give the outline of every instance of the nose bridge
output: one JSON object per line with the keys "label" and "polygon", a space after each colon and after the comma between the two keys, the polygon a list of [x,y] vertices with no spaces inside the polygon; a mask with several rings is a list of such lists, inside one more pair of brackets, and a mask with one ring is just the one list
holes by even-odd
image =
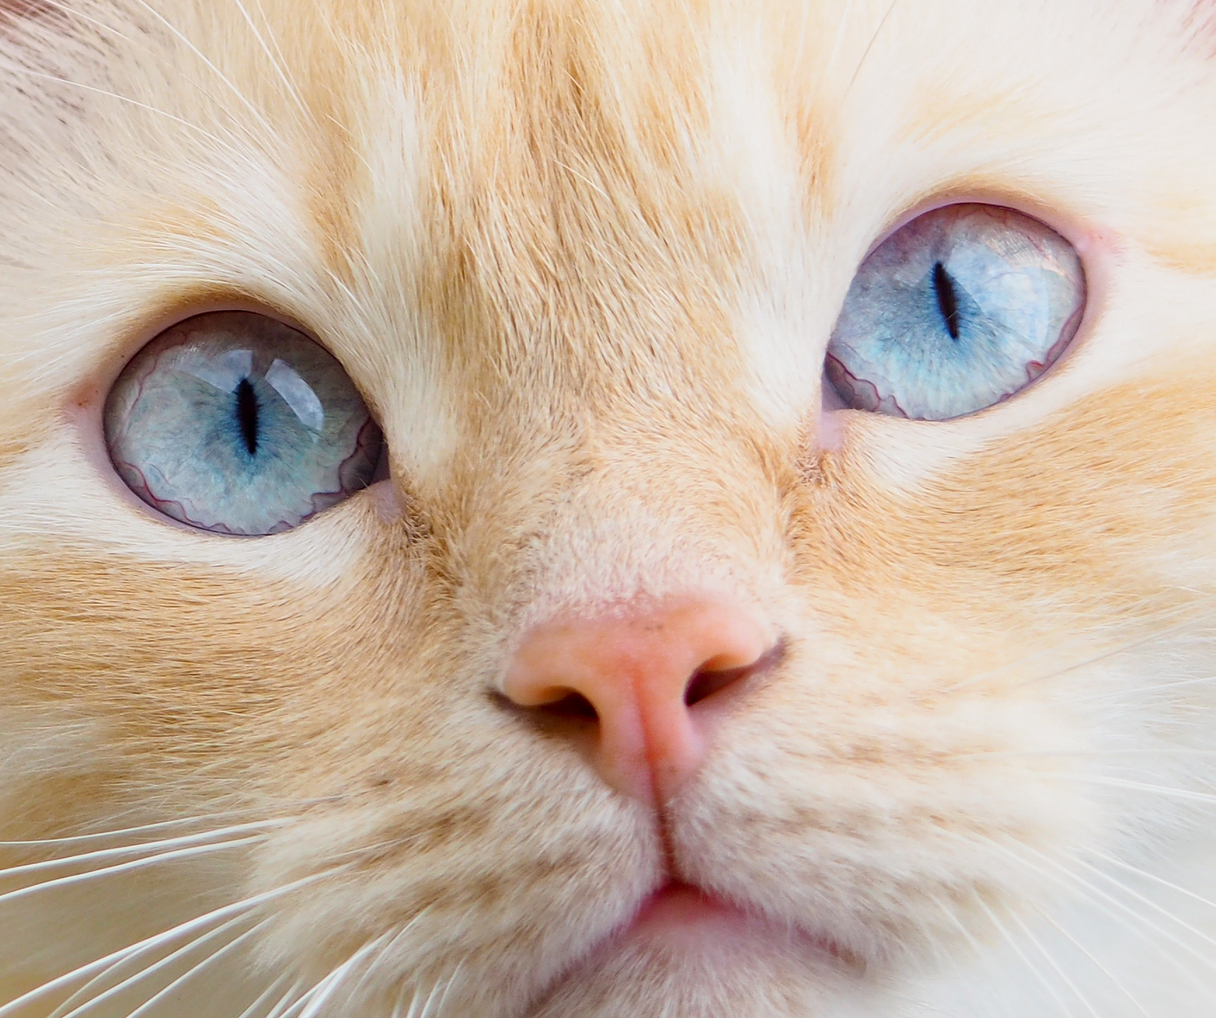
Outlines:
{"label": "nose bridge", "polygon": [[488,420],[474,431],[456,467],[444,480],[435,521],[445,555],[457,570],[453,579],[472,596],[517,605],[513,621],[523,626],[557,613],[628,600],[638,594],[658,595],[698,588],[731,589],[757,581],[756,571],[773,571],[784,558],[785,537],[781,523],[782,462],[757,439],[755,422],[728,405],[681,409],[678,400],[649,400],[629,408],[600,399],[561,418],[505,402],[493,416],[504,423],[495,431]]}

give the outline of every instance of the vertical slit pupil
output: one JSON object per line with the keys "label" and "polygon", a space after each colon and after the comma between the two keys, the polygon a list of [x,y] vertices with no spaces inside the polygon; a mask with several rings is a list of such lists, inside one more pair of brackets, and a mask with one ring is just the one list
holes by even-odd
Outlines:
{"label": "vertical slit pupil", "polygon": [[940,261],[935,263],[933,270],[933,283],[939,308],[950,336],[954,340],[959,339],[958,307],[957,298],[953,279]]}
{"label": "vertical slit pupil", "polygon": [[236,400],[235,407],[236,418],[247,450],[251,456],[255,454],[258,446],[259,406],[258,399],[253,387],[247,378],[243,378],[238,384],[235,393]]}

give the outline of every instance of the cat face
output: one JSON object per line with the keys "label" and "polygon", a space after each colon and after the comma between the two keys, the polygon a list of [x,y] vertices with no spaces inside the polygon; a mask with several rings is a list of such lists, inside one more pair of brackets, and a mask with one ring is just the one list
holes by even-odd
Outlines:
{"label": "cat face", "polygon": [[[1216,454],[1216,223],[1211,12],[1195,3],[755,2],[223,2],[0,4],[0,258],[0,733],[0,999],[21,1001],[0,1014],[496,1018],[910,1018],[921,1015],[1201,1015],[1216,991],[1211,817]],[[186,503],[149,497],[107,445],[121,386],[180,336],[248,331],[324,346],[383,432],[383,459],[264,537],[215,534]],[[985,267],[995,235],[1039,266],[1052,244],[1063,309],[1013,387],[910,357],[909,299],[948,351],[989,285],[1027,316],[1048,277]],[[250,456],[264,431],[247,367],[234,406]],[[199,430],[171,415],[146,426],[145,440],[169,457]],[[208,490],[246,491],[217,467]],[[932,245],[979,253],[971,269]]]}

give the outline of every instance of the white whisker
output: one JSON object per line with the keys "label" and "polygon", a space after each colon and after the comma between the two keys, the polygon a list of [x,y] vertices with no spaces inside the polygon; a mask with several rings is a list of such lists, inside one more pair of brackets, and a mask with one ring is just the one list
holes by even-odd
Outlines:
{"label": "white whisker", "polygon": [[237,947],[246,940],[256,935],[270,920],[263,920],[254,927],[225,944],[194,966],[188,971],[179,976],[151,997],[143,1004],[128,1014],[125,1018],[138,1018],[152,1008],[156,1003],[176,990]]}
{"label": "white whisker", "polygon": [[444,988],[436,1007],[436,1015],[439,1015],[443,1010],[446,1004],[449,992],[455,984],[463,969],[466,959],[462,959],[453,971],[452,975],[445,980],[444,984]]}
{"label": "white whisker", "polygon": [[89,991],[100,982],[119,973],[115,971],[139,955],[133,955],[119,960],[96,976],[55,1009],[47,1018],[74,1018],[126,989],[168,967],[197,948],[219,938],[236,926],[250,919],[249,913],[245,913],[228,920],[216,928],[202,934],[149,965],[142,968],[96,995],[89,996]]}
{"label": "white whisker", "polygon": [[[1105,913],[1125,928],[1148,943],[1152,943],[1144,928],[1159,935],[1183,952],[1210,969],[1216,970],[1216,962],[1169,931],[1052,858],[1027,846],[1022,847],[1063,874],[1053,874],[1038,866],[997,842],[993,841],[994,845],[1005,850],[1010,856],[1044,876],[1054,880],[1070,891],[1082,891],[1087,899],[1101,907]],[[1163,956],[1172,963],[1188,978],[1200,985],[1191,971],[1169,952],[1164,952]],[[1127,887],[1094,869],[1121,891],[1128,891]],[[1184,926],[1178,919],[1158,907],[1159,911],[1167,918]],[[1109,905],[1120,911],[1123,915],[1111,911]]]}
{"label": "white whisker", "polygon": [[847,31],[854,0],[846,0],[841,15],[832,47],[826,65],[826,70],[830,72],[835,66],[841,47],[843,39]]}
{"label": "white whisker", "polygon": [[[212,814],[202,814],[174,820],[156,822],[137,826],[58,838],[17,841],[0,841],[0,848],[12,848],[55,846],[102,840],[162,830],[167,828],[184,826],[251,812],[246,810]],[[260,822],[235,825],[224,828],[209,829],[209,833],[229,833],[257,827],[273,828],[294,822],[297,818],[282,818]]]}
{"label": "white whisker", "polygon": [[948,758],[952,760],[1022,758],[1037,759],[1035,758],[1099,759],[1108,760],[1114,755],[1116,759],[1126,757],[1151,757],[1158,756],[1175,757],[1179,756],[1208,757],[1216,756],[1216,750],[1205,750],[1186,747],[1162,747],[1150,749],[1119,750],[1113,754],[1108,750],[1039,750],[1025,751],[1015,750],[951,754]]}
{"label": "white whisker", "polygon": [[1204,676],[1204,677],[1181,680],[1166,683],[1152,684],[1132,690],[1121,689],[1074,698],[1069,700],[1069,704],[1079,704],[1098,701],[1105,701],[1130,694],[1144,696],[1153,694],[1161,691],[1186,688],[1216,683],[1216,676]]}
{"label": "white whisker", "polygon": [[[1190,933],[1211,946],[1216,948],[1216,939],[1183,920],[1155,902],[1119,881],[1115,877],[1090,864],[1079,860],[1078,864],[1093,874],[1114,885],[1122,892],[1183,928]],[[1216,960],[1208,963],[1216,969]]]}
{"label": "white whisker", "polygon": [[982,899],[978,899],[980,904],[996,928],[1001,934],[1025,966],[1029,970],[1057,1004],[1067,1018],[1073,1018],[1073,1012],[1050,983],[1040,969],[1035,966],[997,916]]}
{"label": "white whisker", "polygon": [[[983,843],[1001,852],[1020,865],[1060,886],[1067,893],[1076,895],[1098,908],[1107,916],[1134,936],[1156,947],[1146,930],[1152,931],[1205,966],[1216,970],[1215,962],[1162,927],[1068,868],[1055,859],[1024,844],[1020,844],[1020,848],[1050,865],[1051,869],[1036,863],[999,840],[985,836],[958,834],[959,839],[969,844]],[[1204,990],[1203,985],[1191,970],[1173,952],[1165,951],[1160,955],[1199,989]]]}
{"label": "white whisker", "polygon": [[417,993],[411,1002],[410,1009],[405,1018],[430,1018],[432,1011],[432,1006],[439,998],[442,989],[445,994],[446,981],[441,980],[434,984],[424,1000],[421,1001],[421,1010],[416,1010],[420,1002]]}
{"label": "white whisker", "polygon": [[1102,775],[1054,773],[1051,776],[1146,793],[1184,801],[1212,804],[1216,804],[1216,794],[1205,793],[1192,790],[1182,789]]}
{"label": "white whisker", "polygon": [[293,1001],[298,1000],[298,995],[300,992],[301,985],[300,981],[296,981],[280,999],[278,1002],[263,1018],[284,1018],[289,1008],[294,1006]]}
{"label": "white whisker", "polygon": [[1108,864],[1127,871],[1137,876],[1150,881],[1171,890],[1211,908],[1216,909],[1216,902],[1202,896],[1140,868],[1102,853],[1094,851],[1090,854]]}
{"label": "white whisker", "polygon": [[952,693],[985,681],[1012,669],[1025,667],[1028,662],[1040,657],[1053,662],[1041,675],[1018,683],[1016,688],[1055,678],[1135,650],[1201,625],[1211,625],[1210,621],[1199,619],[1188,619],[1164,627],[1140,638],[1127,641],[1111,648],[1106,649],[1064,666],[1056,666],[1054,662],[1067,647],[1074,646],[1086,646],[1089,640],[1079,637],[1043,649],[1032,651],[1013,660],[996,666],[970,678],[945,688],[943,692]]}
{"label": "white whisker", "polygon": [[[262,830],[272,825],[265,823],[249,823],[177,837],[94,851],[44,860],[37,863],[23,864],[0,869],[0,878],[44,871],[80,863],[121,857],[125,855],[139,854],[195,844],[202,844],[232,834],[245,833],[252,830]],[[250,839],[240,839],[229,843],[247,843]],[[0,843],[0,848],[13,846],[14,843]]]}
{"label": "white whisker", "polygon": [[1063,936],[1107,978],[1136,1008],[1145,1018],[1153,1018],[1119,979],[1088,950],[1070,933],[1058,922],[1048,914],[1042,913],[1044,919],[1048,922]]}
{"label": "white whisker", "polygon": [[115,984],[107,987],[98,994],[91,994],[94,989],[120,974],[123,967],[141,957],[144,951],[122,957],[90,979],[53,1010],[47,1018],[64,1018],[78,1013],[82,1006],[89,1006],[109,998],[127,987],[164,967],[195,948],[198,944],[207,942],[209,938],[220,935],[249,918],[248,914],[241,914],[225,922],[218,927],[195,938],[148,967],[140,968],[137,972]]}
{"label": "white whisker", "polygon": [[54,888],[61,888],[107,876],[112,876],[172,861],[204,855],[262,842],[262,837],[248,837],[221,842],[201,845],[164,852],[151,856],[80,873],[39,882],[0,894],[0,904]]}
{"label": "white whisker", "polygon": [[239,913],[244,913],[331,875],[343,868],[336,867],[216,909],[87,963],[42,984],[0,1006],[0,1018],[11,1018],[22,1007],[69,985],[76,980],[89,977],[104,970],[116,961],[164,946],[213,922],[221,921]]}
{"label": "white whisker", "polygon": [[[287,980],[287,976],[280,976],[269,985],[237,1018],[253,1018],[259,1007],[278,992]],[[288,990],[289,995],[294,991]]]}
{"label": "white whisker", "polygon": [[305,1009],[300,1013],[299,1018],[316,1018],[320,1010],[341,984],[355,968],[363,960],[389,938],[387,933],[381,936],[363,946],[342,964],[332,971],[310,994],[312,998]]}
{"label": "white whisker", "polygon": [[1094,1018],[1102,1018],[1089,1001],[1052,956],[1043,946],[1023,920],[1015,915],[1013,919],[1018,925],[1027,939],[1043,957],[1064,984]]}

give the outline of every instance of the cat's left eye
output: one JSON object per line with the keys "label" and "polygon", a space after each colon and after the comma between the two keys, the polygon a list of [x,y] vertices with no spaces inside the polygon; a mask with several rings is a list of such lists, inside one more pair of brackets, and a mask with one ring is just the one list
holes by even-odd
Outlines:
{"label": "cat's left eye", "polygon": [[334,356],[299,331],[265,316],[242,312],[221,312],[191,317],[163,333],[137,353],[112,387],[104,409],[104,430],[110,457],[121,479],[146,503],[168,516],[194,527],[234,535],[264,535],[287,530],[369,484],[376,471],[382,444],[381,434],[351,379]]}
{"label": "cat's left eye", "polygon": [[828,379],[847,406],[906,418],[942,420],[969,414],[992,405],[1028,386],[1062,354],[1077,331],[1085,305],[1085,278],[1078,254],[1068,241],[1040,221],[1004,207],[960,203],[926,212],[892,234],[865,259],[855,276],[830,339],[825,367]]}

